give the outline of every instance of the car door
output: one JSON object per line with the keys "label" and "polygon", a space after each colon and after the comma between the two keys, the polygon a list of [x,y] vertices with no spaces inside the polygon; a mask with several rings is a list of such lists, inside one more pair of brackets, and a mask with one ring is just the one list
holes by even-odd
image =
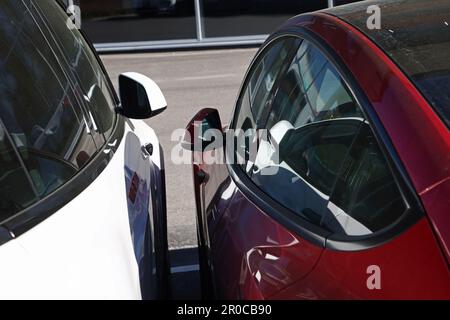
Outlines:
{"label": "car door", "polygon": [[227,160],[229,172],[233,179],[226,189],[232,196],[224,210],[215,214],[215,224],[208,224],[214,278],[220,295],[229,298],[273,298],[285,288],[299,282],[313,271],[323,251],[327,239],[340,224],[331,219],[328,207],[339,171],[354,140],[365,123],[365,119],[357,101],[338,71],[318,48],[312,42],[296,37],[286,36],[276,38],[263,49],[251,67],[241,92],[233,121],[230,127],[235,138],[232,150],[227,139]]}

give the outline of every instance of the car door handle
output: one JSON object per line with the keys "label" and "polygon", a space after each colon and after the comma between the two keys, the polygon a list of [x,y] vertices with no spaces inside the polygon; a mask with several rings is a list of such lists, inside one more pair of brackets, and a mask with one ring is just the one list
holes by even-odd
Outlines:
{"label": "car door handle", "polygon": [[141,147],[141,151],[144,158],[145,159],[146,159],[151,156],[152,156],[153,152],[153,145],[150,143],[149,143],[142,146]]}

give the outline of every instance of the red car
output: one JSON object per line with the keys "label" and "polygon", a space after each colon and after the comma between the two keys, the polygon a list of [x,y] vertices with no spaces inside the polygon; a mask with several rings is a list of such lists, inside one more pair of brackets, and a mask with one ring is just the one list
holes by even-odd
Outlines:
{"label": "red car", "polygon": [[[193,138],[185,138],[185,146],[193,151],[199,246],[203,291],[206,296],[233,299],[450,299],[450,293],[450,0],[374,1],[379,7],[381,26],[368,25],[367,21],[376,22],[376,8],[369,11],[365,2],[348,5],[292,18],[270,37],[258,52],[245,77],[230,125],[223,128],[217,109],[202,109],[186,128]],[[218,129],[223,132],[225,144],[215,135]]]}

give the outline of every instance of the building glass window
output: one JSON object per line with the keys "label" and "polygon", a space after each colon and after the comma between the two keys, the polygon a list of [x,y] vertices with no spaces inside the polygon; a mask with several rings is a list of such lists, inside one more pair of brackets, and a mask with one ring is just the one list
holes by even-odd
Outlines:
{"label": "building glass window", "polygon": [[[239,42],[254,41],[263,41],[265,35],[271,34],[288,19],[299,14],[327,8],[331,4],[329,0],[206,0],[62,0],[65,5],[72,3],[81,7],[82,19],[82,27],[94,43],[100,45],[99,50],[114,50],[120,48],[145,48],[171,46],[195,46],[205,42],[220,42],[225,43],[231,38],[239,38]],[[334,0],[334,6],[355,2],[360,0]]]}
{"label": "building glass window", "polygon": [[203,6],[203,17],[205,33],[205,37],[219,37],[242,36],[270,34],[285,21],[293,16],[303,13],[323,9],[328,7],[328,0],[301,1],[295,0],[278,0],[274,1],[262,0],[202,0]]}
{"label": "building glass window", "polygon": [[87,33],[91,41],[95,43],[106,43],[151,41],[193,39],[197,37],[196,32],[195,9],[194,0],[110,0],[106,1],[96,0],[81,0],[80,3],[82,14],[82,27]]}

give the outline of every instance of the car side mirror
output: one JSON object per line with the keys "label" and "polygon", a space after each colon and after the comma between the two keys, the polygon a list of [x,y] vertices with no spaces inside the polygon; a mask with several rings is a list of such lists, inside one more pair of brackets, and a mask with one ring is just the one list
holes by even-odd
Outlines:
{"label": "car side mirror", "polygon": [[119,113],[128,118],[135,119],[147,119],[155,116],[163,112],[167,107],[167,102],[159,86],[151,79],[141,74],[133,72],[129,72],[119,75],[119,89],[121,101],[121,108],[119,109]]}
{"label": "car side mirror", "polygon": [[186,128],[185,135],[182,142],[182,147],[187,150],[203,152],[207,146],[216,141],[216,139],[222,139],[219,143],[223,145],[223,130],[219,113],[217,109],[211,108],[204,108],[197,113],[188,124]]}

